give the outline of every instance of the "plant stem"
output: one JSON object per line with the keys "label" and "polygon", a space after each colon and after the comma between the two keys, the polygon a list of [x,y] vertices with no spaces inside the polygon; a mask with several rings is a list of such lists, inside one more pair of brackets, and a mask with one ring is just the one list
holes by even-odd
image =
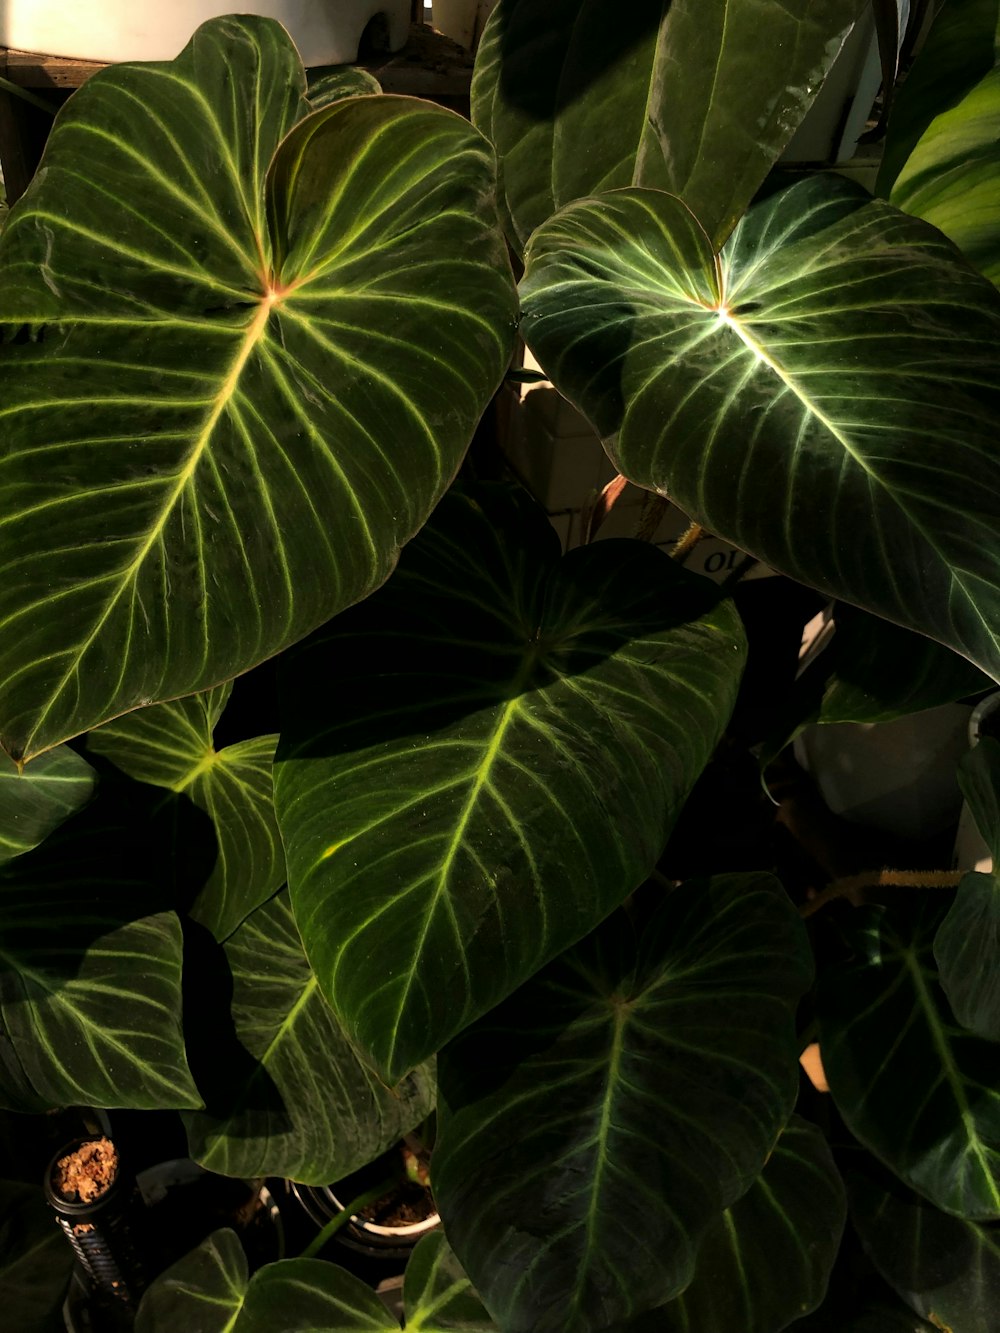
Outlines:
{"label": "plant stem", "polygon": [[694,521],[680,537],[670,552],[671,558],[682,563],[699,542],[709,535],[706,530]]}
{"label": "plant stem", "polygon": [[330,1219],[302,1252],[301,1258],[314,1258],[332,1237],[356,1215],[359,1210],[376,1201],[395,1187],[398,1183],[396,1177],[385,1179],[378,1185],[362,1193],[345,1206],[342,1212]]}
{"label": "plant stem", "polygon": [[957,886],[965,872],[961,871],[901,871],[883,869],[879,871],[869,871],[842,878],[834,881],[813,898],[799,908],[800,915],[805,919],[813,915],[828,903],[843,897],[854,897],[860,895],[864,889],[874,887],[929,888],[952,888]]}
{"label": "plant stem", "polygon": [[0,90],[4,91],[20,98],[37,108],[42,110],[54,117],[57,113],[59,108],[53,105],[29,90],[3,77],[0,77]]}

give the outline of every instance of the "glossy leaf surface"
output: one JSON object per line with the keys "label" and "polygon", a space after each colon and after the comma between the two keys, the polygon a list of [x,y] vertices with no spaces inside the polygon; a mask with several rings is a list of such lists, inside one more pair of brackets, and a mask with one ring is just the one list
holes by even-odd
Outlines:
{"label": "glossy leaf surface", "polygon": [[248,1177],[276,1175],[316,1185],[338,1180],[371,1161],[429,1115],[435,1103],[434,1076],[421,1068],[391,1092],[362,1064],[347,1041],[306,960],[284,892],[254,912],[226,942],[225,955],[232,984],[231,1019],[235,1042],[213,1041],[212,1086],[204,1088],[208,1108],[186,1118],[190,1152],[204,1166],[221,1174]]}
{"label": "glossy leaf surface", "polygon": [[197,1329],[198,1333],[336,1333],[399,1333],[399,1327],[370,1287],[355,1276],[327,1262],[315,1259],[290,1259],[266,1265],[248,1278],[247,1262],[238,1238],[231,1230],[218,1231],[158,1277],[143,1296],[137,1315],[134,1333],[175,1333],[180,1329]]}
{"label": "glossy leaf surface", "polygon": [[1000,0],[948,0],[940,6],[915,62],[895,96],[878,179],[878,192],[886,196],[914,148],[936,116],[955,106],[976,83],[990,72],[1000,56]]}
{"label": "glossy leaf surface", "polygon": [[415,1248],[406,1266],[404,1286],[405,1327],[408,1333],[490,1333],[497,1328],[483,1306],[442,1232],[434,1232],[424,1237]]}
{"label": "glossy leaf surface", "polygon": [[342,99],[307,117],[304,73],[286,31],[273,21],[233,16],[206,23],[173,63],[113,66],[89,80],[60,115],[40,170],[0,240],[0,425],[6,446],[0,469],[0,736],[13,757],[33,754],[136,707],[204,690],[268,658],[380,584],[449,483],[511,355],[516,304],[505,248],[495,222],[494,155],[463,119],[426,101],[376,96]]}
{"label": "glossy leaf surface", "polygon": [[936,116],[912,151],[889,193],[893,204],[939,227],[962,251],[969,261],[994,283],[1000,285],[1000,132],[1000,65],[969,90],[958,104]]}
{"label": "glossy leaf surface", "polygon": [[0,753],[0,866],[38,846],[49,834],[90,800],[96,783],[96,775],[86,761],[68,747],[58,747],[21,772],[6,754]]}
{"label": "glossy leaf surface", "polygon": [[720,1212],[750,1189],[790,1114],[797,1086],[794,1017],[797,999],[811,979],[811,959],[803,927],[779,883],[768,876],[731,875],[683,885],[633,922],[621,911],[444,1049],[439,1057],[439,1137],[434,1158],[434,1188],[447,1235],[494,1317],[504,1330],[570,1333],[616,1327],[678,1295],[694,1276],[699,1243]]}
{"label": "glossy leaf surface", "polygon": [[64,1327],[61,1308],[74,1260],[72,1250],[57,1227],[39,1187],[5,1180],[0,1182],[0,1299],[6,1326],[17,1333],[59,1333]]}
{"label": "glossy leaf surface", "polygon": [[815,176],[752,207],[717,261],[706,238],[684,206],[662,194],[630,190],[570,206],[534,234],[522,288],[525,338],[556,386],[595,423],[615,464],[631,481],[669,496],[701,525],[794,578],[944,642],[995,678],[1000,675],[1000,509],[1000,448],[995,425],[1000,413],[1000,294],[961,260],[939,233],[840,179]]}
{"label": "glossy leaf surface", "polygon": [[953,1333],[993,1333],[1000,1304],[1000,1225],[975,1222],[943,1213],[890,1178],[885,1181],[874,1171],[851,1171],[848,1177],[852,1221],[876,1267],[916,1313],[930,1320],[935,1327],[952,1329]]}
{"label": "glossy leaf surface", "polygon": [[755,1183],[711,1225],[699,1247],[694,1279],[679,1298],[637,1323],[628,1333],[762,1333],[775,1333],[818,1306],[823,1300],[844,1227],[846,1208],[844,1187],[822,1132],[809,1122],[793,1116]]}
{"label": "glossy leaf surface", "polygon": [[994,868],[990,874],[971,872],[963,876],[953,902],[934,939],[934,955],[940,971],[941,984],[959,1023],[984,1037],[1000,1042],[1000,835],[1000,743],[984,735],[959,765],[959,783],[979,831],[991,850]]}
{"label": "glossy leaf surface", "polygon": [[636,542],[604,543],[560,557],[559,543],[543,512],[521,491],[498,486],[447,496],[382,593],[335,621],[294,657],[284,673],[282,739],[275,768],[276,805],[287,857],[292,904],[311,964],[351,1038],[391,1084],[600,921],[647,877],[687,793],[716,744],[733,705],[745,651],[742,628],[730,603],[654,549]]}
{"label": "glossy leaf surface", "polygon": [[260,736],[215,750],[212,735],[230,693],[228,686],[183,699],[138,710],[88,734],[87,749],[105,756],[130,777],[187,797],[211,819],[217,842],[217,858],[210,874],[189,913],[222,940],[285,882],[284,858],[274,813],[272,770],[277,735]]}
{"label": "glossy leaf surface", "polygon": [[851,1131],[904,1181],[945,1211],[980,1220],[1000,1219],[1000,1091],[996,1078],[998,1046],[967,1031],[955,1021],[939,984],[933,954],[934,935],[949,904],[942,890],[905,890],[905,901],[894,907],[855,909],[850,924],[854,957],[821,975],[818,999],[819,1035],[825,1073],[838,1108]]}
{"label": "glossy leaf surface", "polygon": [[137,851],[120,827],[91,819],[90,810],[38,848],[0,871],[0,1054],[0,1105],[25,1112],[70,1105],[148,1109],[196,1107],[202,1103],[188,1068],[181,1028],[181,928],[173,911],[156,911]]}
{"label": "glossy leaf surface", "polygon": [[513,239],[523,248],[532,232],[562,205],[600,191],[639,184],[677,194],[694,210],[718,242],[728,234],[800,123],[862,6],[857,0],[654,0],[611,7],[602,0],[501,0],[487,27],[478,54],[472,95],[474,123],[498,146]]}

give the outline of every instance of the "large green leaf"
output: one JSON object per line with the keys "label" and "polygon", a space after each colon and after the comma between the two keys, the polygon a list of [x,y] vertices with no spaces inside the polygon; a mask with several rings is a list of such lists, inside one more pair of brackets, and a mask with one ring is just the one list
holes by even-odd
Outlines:
{"label": "large green leaf", "polygon": [[934,949],[942,987],[959,1022],[984,1037],[1000,1042],[1000,742],[984,736],[959,765],[959,782],[981,835],[990,847],[994,867],[990,874],[971,872],[962,877],[955,899],[935,936]]}
{"label": "large green leaf", "polygon": [[1000,294],[963,262],[939,233],[836,177],[808,179],[752,207],[718,259],[684,204],[664,194],[630,189],[567,207],[532,237],[523,289],[525,338],[555,384],[595,422],[616,465],[631,481],[669,496],[696,521],[786,574],[946,643],[995,677],[1000,676],[1000,446]]}
{"label": "large green leaf", "polygon": [[1000,0],[949,0],[940,5],[932,27],[911,70],[896,95],[889,124],[878,181],[878,193],[887,195],[914,148],[935,117],[953,107],[992,69],[1000,54]]}
{"label": "large green leaf", "polygon": [[699,1247],[694,1279],[679,1298],[637,1323],[628,1333],[750,1333],[776,1333],[822,1303],[841,1240],[846,1214],[845,1190],[822,1131],[808,1122],[793,1116],[753,1186],[712,1224]]}
{"label": "large green leaf", "polygon": [[953,107],[935,117],[903,166],[890,192],[891,203],[939,227],[990,281],[1000,284],[1000,89],[1000,66],[993,69]]}
{"label": "large green leaf", "polygon": [[25,1112],[75,1104],[148,1109],[199,1107],[202,1102],[187,1065],[181,1027],[181,928],[173,911],[157,911],[141,868],[141,852],[120,826],[96,818],[97,805],[0,873],[0,1105]]}
{"label": "large green leaf", "polygon": [[136,780],[160,786],[188,798],[211,818],[218,844],[217,860],[189,913],[222,940],[285,881],[284,858],[274,814],[272,768],[277,735],[262,736],[215,750],[212,734],[231,692],[226,686],[184,699],[142,709],[97,729],[88,736],[87,748],[110,759],[118,768]]}
{"label": "large green leaf", "polygon": [[497,1328],[490,1318],[442,1232],[438,1231],[426,1236],[419,1242],[407,1264],[404,1281],[405,1327],[408,1333],[490,1333]]}
{"label": "large green leaf", "polygon": [[934,935],[950,902],[942,890],[907,890],[905,901],[893,907],[858,909],[852,915],[849,929],[854,956],[821,975],[818,999],[819,1029],[824,1068],[835,1101],[850,1130],[908,1184],[944,1210],[983,1221],[1000,1217],[1000,1092],[997,1077],[999,1047],[957,1025],[939,984],[932,950]]}
{"label": "large green leaf", "polygon": [[284,29],[260,18],[228,17],[205,24],[173,63],[115,66],[91,78],[61,113],[36,180],[16,208],[0,242],[0,322],[6,334],[0,364],[0,738],[13,757],[29,756],[130,709],[211,687],[273,654],[380,584],[453,477],[481,413],[510,361],[516,305],[507,257],[496,221],[493,156],[484,140],[459,116],[423,100],[377,96],[342,99],[307,117],[303,69]]}
{"label": "large green leaf", "polygon": [[1000,1302],[1000,1224],[987,1225],[945,1214],[889,1178],[884,1179],[874,1171],[857,1169],[848,1175],[851,1218],[874,1264],[917,1314],[929,1319],[936,1328],[948,1328],[954,1333],[995,1333]]}
{"label": "large green leaf", "polygon": [[221,1229],[159,1276],[144,1294],[136,1316],[135,1333],[174,1333],[185,1329],[205,1333],[399,1333],[399,1326],[368,1285],[353,1275],[325,1261],[314,1259],[290,1259],[266,1265],[250,1277],[245,1255],[234,1232]]}
{"label": "large green leaf", "polygon": [[486,29],[477,59],[472,95],[473,120],[498,146],[513,240],[523,247],[534,230],[562,205],[599,191],[640,184],[681,195],[720,242],[728,234],[798,126],[866,0],[654,0],[611,6],[604,0],[501,0]]}
{"label": "large green leaf", "polygon": [[750,1189],[790,1114],[796,1093],[795,1005],[811,977],[811,958],[803,927],[779,883],[768,876],[732,875],[683,885],[632,920],[621,911],[444,1049],[439,1058],[439,1137],[432,1166],[435,1194],[451,1244],[505,1333],[580,1333],[611,1328],[678,1295],[694,1276],[699,1242],[721,1211]]}
{"label": "large green leaf", "polygon": [[41,1189],[36,1186],[0,1180],[0,1301],[5,1327],[17,1333],[61,1333],[65,1326],[61,1316],[61,1308],[74,1260],[72,1250],[55,1223],[54,1216],[46,1204]]}
{"label": "large green leaf", "polygon": [[312,966],[349,1034],[391,1084],[599,922],[647,876],[697,775],[711,754],[732,709],[746,646],[733,606],[654,548],[635,542],[606,542],[560,557],[559,543],[543,512],[522,492],[498,486],[448,496],[381,594],[337,620],[294,657],[284,676],[285,713],[275,772],[276,802],[287,858],[292,904]]}
{"label": "large green leaf", "polygon": [[190,1152],[203,1166],[223,1174],[246,1177],[276,1175],[318,1185],[341,1179],[380,1154],[431,1113],[435,1095],[434,1077],[420,1069],[392,1091],[382,1086],[349,1046],[306,961],[285,892],[251,914],[224,946],[232,986],[231,1019],[235,1044],[212,1040],[210,1085],[203,1086],[207,1108],[186,1118]]}
{"label": "large green leaf", "polygon": [[43,755],[29,770],[21,770],[6,754],[0,753],[0,866],[36,847],[65,820],[86,805],[95,790],[96,773],[78,754],[66,747],[60,747]]}

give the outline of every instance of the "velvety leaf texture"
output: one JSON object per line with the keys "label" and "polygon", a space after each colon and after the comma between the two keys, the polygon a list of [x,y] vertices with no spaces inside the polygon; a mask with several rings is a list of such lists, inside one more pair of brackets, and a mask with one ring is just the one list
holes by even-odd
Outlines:
{"label": "velvety leaf texture", "polygon": [[985,735],[959,765],[959,782],[979,830],[992,852],[994,870],[987,874],[971,872],[962,877],[957,894],[934,939],[934,951],[942,986],[958,1021],[983,1037],[1000,1042],[1000,878],[997,873],[1000,868],[1000,743]]}
{"label": "velvety leaf texture", "polygon": [[823,1301],[844,1228],[846,1205],[844,1185],[822,1132],[809,1122],[793,1116],[753,1186],[712,1224],[699,1247],[694,1279],[679,1298],[631,1326],[628,1333],[762,1333],[775,1333],[818,1306]]}
{"label": "velvety leaf texture", "polygon": [[0,427],[5,443],[0,479],[0,740],[13,757],[29,756],[136,707],[210,688],[281,650],[381,583],[454,476],[477,422],[510,361],[516,304],[506,251],[496,221],[493,154],[484,139],[456,114],[423,100],[369,96],[340,99],[309,116],[302,65],[284,28],[269,19],[230,16],[204,24],[175,62],[113,66],[90,79],[61,113],[35,180],[13,213],[0,241]]}
{"label": "velvety leaf texture", "polygon": [[1000,456],[1000,294],[962,260],[940,233],[838,178],[816,176],[751,207],[718,258],[696,220],[676,198],[632,189],[566,207],[532,237],[522,289],[524,337],[555,385],[595,423],[615,464],[631,481],[670,497],[699,523],[786,574],[944,643],[1000,678]]}
{"label": "velvety leaf texture", "polygon": [[431,1072],[420,1068],[393,1090],[385,1088],[355,1054],[327,1003],[306,960],[285,892],[249,916],[224,947],[232,987],[231,1016],[234,1041],[213,1043],[211,1089],[205,1088],[207,1109],[185,1118],[191,1154],[206,1168],[230,1175],[247,1177],[277,1175],[312,1184],[327,1184],[346,1176],[372,1160],[428,1116],[434,1107],[435,1085]]}
{"label": "velvety leaf texture", "polygon": [[174,912],[156,909],[138,852],[119,825],[92,820],[88,810],[37,849],[0,871],[0,1105],[19,1111],[39,1111],[67,1105],[148,1109],[198,1107],[202,1102],[188,1068],[181,1028],[181,927]]}
{"label": "velvety leaf texture", "polygon": [[0,1179],[0,1299],[6,1326],[17,1333],[56,1333],[64,1327],[61,1309],[74,1261],[71,1248],[55,1225],[52,1213],[46,1204],[40,1187]]}
{"label": "velvety leaf texture", "polygon": [[248,1278],[247,1260],[233,1231],[219,1230],[157,1278],[143,1296],[136,1316],[135,1333],[174,1333],[181,1329],[196,1329],[198,1333],[340,1333],[399,1333],[399,1326],[370,1287],[359,1278],[321,1259],[289,1259],[265,1265]]}
{"label": "velvety leaf texture", "polygon": [[228,685],[188,698],[135,711],[88,734],[87,750],[103,755],[133,779],[169,789],[175,796],[189,799],[211,819],[217,845],[215,861],[210,874],[190,909],[190,915],[222,940],[285,882],[284,858],[274,814],[272,768],[277,735],[260,736],[215,750],[213,732],[230,694]]}
{"label": "velvety leaf texture", "polygon": [[731,875],[683,885],[634,921],[620,912],[445,1048],[439,1057],[439,1137],[432,1166],[435,1194],[450,1241],[498,1324],[509,1333],[581,1333],[615,1328],[677,1295],[695,1278],[697,1255],[712,1222],[753,1185],[791,1111],[797,1086],[794,1017],[797,999],[811,979],[811,958],[803,927],[781,886],[769,876]]}
{"label": "velvety leaf texture", "polygon": [[404,1285],[405,1328],[409,1333],[492,1333],[497,1327],[490,1318],[442,1232],[438,1231],[426,1235],[416,1246],[406,1266]]}
{"label": "velvety leaf texture", "polygon": [[276,806],[286,852],[292,905],[312,967],[349,1035],[391,1084],[600,921],[650,873],[691,785],[711,753],[732,709],[746,647],[735,610],[708,585],[644,543],[606,542],[560,556],[559,543],[544,514],[523,492],[498,486],[448,495],[380,595],[335,621],[292,659],[284,674],[282,738],[275,767]]}
{"label": "velvety leaf texture", "polygon": [[886,908],[856,909],[849,926],[853,957],[821,974],[818,998],[819,1034],[825,1072],[837,1107],[851,1131],[904,1181],[942,1209],[974,1220],[1000,1219],[1000,1093],[996,1078],[998,1047],[957,1024],[938,981],[933,952],[933,939],[949,903],[941,890],[906,890],[906,902]]}
{"label": "velvety leaf texture", "polygon": [[889,1177],[870,1169],[857,1169],[848,1173],[851,1219],[876,1267],[916,1313],[930,1320],[936,1328],[950,1328],[956,1333],[993,1333],[1000,1304],[1000,1225],[976,1222],[943,1213]]}
{"label": "velvety leaf texture", "polygon": [[609,5],[603,0],[501,0],[485,31],[477,61],[472,93],[473,120],[498,147],[513,242],[523,248],[534,229],[565,203],[604,190],[640,184],[682,196],[719,242],[726,237],[800,123],[862,7],[862,0],[633,0],[627,5]]}
{"label": "velvety leaf texture", "polygon": [[86,761],[67,747],[59,747],[42,756],[28,768],[19,771],[18,766],[4,754],[0,753],[0,866],[38,846],[49,834],[90,800],[96,784],[96,775]]}

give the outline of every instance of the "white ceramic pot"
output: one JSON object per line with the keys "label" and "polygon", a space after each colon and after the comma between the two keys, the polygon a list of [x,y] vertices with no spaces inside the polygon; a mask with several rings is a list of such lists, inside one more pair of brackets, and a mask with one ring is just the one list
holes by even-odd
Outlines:
{"label": "white ceramic pot", "polygon": [[369,22],[381,14],[387,22],[389,48],[395,50],[405,45],[409,31],[411,0],[238,0],[162,0],[157,5],[136,0],[0,0],[0,45],[17,49],[94,61],[169,60],[176,56],[202,22],[238,10],[276,19],[288,29],[306,66],[348,63],[357,59],[359,42]]}

